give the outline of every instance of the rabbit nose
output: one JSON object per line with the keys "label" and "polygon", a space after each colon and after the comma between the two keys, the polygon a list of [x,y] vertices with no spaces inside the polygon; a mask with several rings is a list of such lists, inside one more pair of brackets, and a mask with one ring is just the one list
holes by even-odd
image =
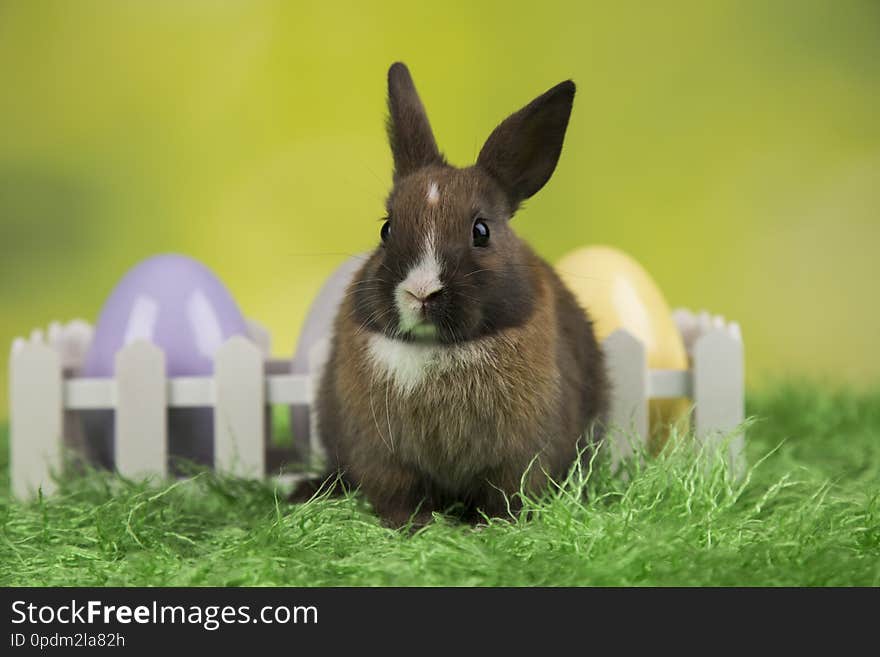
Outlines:
{"label": "rabbit nose", "polygon": [[441,294],[443,290],[442,286],[427,289],[423,288],[419,288],[413,289],[409,288],[405,288],[406,294],[416,301],[424,305],[437,300]]}

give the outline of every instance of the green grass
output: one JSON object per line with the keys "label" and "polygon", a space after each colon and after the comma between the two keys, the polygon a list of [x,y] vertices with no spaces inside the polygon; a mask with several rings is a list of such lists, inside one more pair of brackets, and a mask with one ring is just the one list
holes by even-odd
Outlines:
{"label": "green grass", "polygon": [[11,502],[8,493],[6,437],[2,446],[0,516],[0,585],[773,585],[880,585],[880,392],[824,391],[817,385],[782,385],[749,395],[748,410],[755,419],[748,432],[749,478],[743,486],[730,485],[719,467],[701,463],[687,450],[676,450],[639,468],[633,464],[626,483],[598,464],[591,473],[575,473],[562,488],[540,500],[526,500],[527,514],[516,521],[497,519],[475,530],[443,519],[413,535],[383,528],[358,497],[320,500],[302,506],[288,506],[270,484],[200,474],[196,479],[156,487],[99,474],[65,481],[60,495],[27,504]]}

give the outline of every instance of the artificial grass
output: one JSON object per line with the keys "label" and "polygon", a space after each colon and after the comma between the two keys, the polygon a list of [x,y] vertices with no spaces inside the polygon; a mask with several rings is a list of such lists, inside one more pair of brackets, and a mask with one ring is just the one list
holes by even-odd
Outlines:
{"label": "artificial grass", "polygon": [[95,585],[100,586],[177,585],[528,585],[724,585],[880,585],[880,391],[828,391],[817,384],[780,384],[749,395],[748,412],[754,419],[748,430],[749,478],[741,485],[729,482],[718,462],[704,463],[689,449],[674,449],[644,464],[630,463],[627,482],[596,462],[591,472],[574,472],[564,486],[539,500],[526,500],[526,513],[517,520],[493,520],[476,530],[442,519],[414,534],[382,528],[363,500],[353,495],[290,506],[272,484],[202,474],[191,480],[152,486],[98,473],[66,480],[59,495],[25,504],[9,500],[6,436],[0,446],[0,585]]}

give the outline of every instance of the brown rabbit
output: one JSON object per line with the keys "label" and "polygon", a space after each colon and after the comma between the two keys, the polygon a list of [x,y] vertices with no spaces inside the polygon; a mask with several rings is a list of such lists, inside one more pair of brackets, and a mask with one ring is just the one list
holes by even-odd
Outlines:
{"label": "brown rabbit", "polygon": [[603,359],[590,322],[552,268],[515,235],[508,222],[521,203],[542,188],[556,169],[576,89],[571,80],[560,83],[502,122],[487,139],[474,166],[461,169],[448,165],[437,147],[429,122],[406,65],[395,63],[388,72],[388,130],[394,163],[394,185],[387,200],[387,216],[381,228],[381,243],[354,277],[336,318],[331,349],[317,400],[318,425],[331,468],[362,490],[384,522],[392,526],[427,522],[432,512],[459,508],[466,519],[479,519],[478,510],[493,517],[516,509],[519,487],[536,492],[565,474],[606,412],[608,389]]}

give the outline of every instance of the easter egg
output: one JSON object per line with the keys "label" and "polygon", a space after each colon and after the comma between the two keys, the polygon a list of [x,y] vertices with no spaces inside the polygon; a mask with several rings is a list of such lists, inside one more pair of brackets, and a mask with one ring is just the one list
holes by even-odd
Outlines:
{"label": "easter egg", "polygon": [[[310,306],[299,335],[292,363],[292,373],[297,374],[307,374],[310,370],[309,356],[314,346],[321,340],[331,335],[337,312],[344,298],[348,287],[357,272],[367,260],[369,254],[363,254],[350,257],[336,268],[325,281]],[[298,441],[307,439],[309,435],[309,405],[292,405],[291,410],[291,426],[294,438]]]}
{"label": "easter egg", "polygon": [[[661,290],[643,267],[631,257],[619,250],[605,246],[591,246],[578,249],[565,255],[556,265],[556,271],[593,320],[596,337],[600,342],[620,327],[626,329],[645,345],[648,367],[652,369],[688,370],[688,359],[684,343]],[[650,400],[649,409],[651,432],[650,449],[656,453],[663,446],[671,422],[686,429],[691,400],[681,399]]]}
{"label": "easter egg", "polygon": [[324,282],[309,307],[297,341],[292,368],[293,373],[304,374],[309,371],[309,353],[316,343],[331,334],[336,315],[348,287],[357,272],[365,263],[369,256],[367,253],[350,257],[337,267]]}
{"label": "easter egg", "polygon": [[[189,257],[173,254],[153,256],[139,263],[124,275],[104,304],[95,326],[93,339],[85,357],[81,375],[85,377],[110,377],[114,376],[116,352],[136,340],[147,340],[161,348],[165,355],[167,376],[210,376],[213,372],[213,357],[218,348],[231,336],[247,335],[246,322],[235,301],[220,280],[204,265]],[[213,412],[208,408],[168,409],[168,450],[173,462],[182,458],[206,465],[213,462]],[[113,433],[112,420],[105,411],[91,411],[85,420],[87,434],[98,461],[107,467],[113,466]]]}

